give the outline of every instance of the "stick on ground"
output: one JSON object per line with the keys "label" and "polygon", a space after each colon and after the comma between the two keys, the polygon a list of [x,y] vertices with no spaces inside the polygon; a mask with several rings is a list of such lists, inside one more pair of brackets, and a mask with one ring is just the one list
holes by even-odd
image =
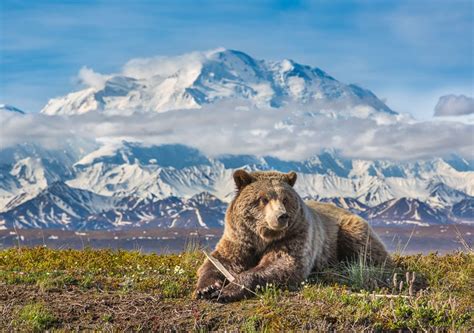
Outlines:
{"label": "stick on ground", "polygon": [[202,250],[202,251],[211,263],[226,277],[226,279],[230,281],[230,282],[234,282],[235,280],[234,276],[215,258],[204,250]]}

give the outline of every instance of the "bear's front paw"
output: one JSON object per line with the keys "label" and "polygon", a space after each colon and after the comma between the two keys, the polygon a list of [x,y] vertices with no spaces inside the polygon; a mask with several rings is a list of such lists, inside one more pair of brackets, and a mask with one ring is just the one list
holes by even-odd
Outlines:
{"label": "bear's front paw", "polygon": [[219,277],[213,276],[208,277],[200,279],[197,286],[194,294],[196,298],[201,299],[209,299],[216,298],[221,289],[223,285],[223,281]]}
{"label": "bear's front paw", "polygon": [[246,289],[239,285],[231,283],[231,284],[226,285],[220,292],[218,292],[216,300],[222,303],[226,303],[240,300],[248,297],[250,293]]}

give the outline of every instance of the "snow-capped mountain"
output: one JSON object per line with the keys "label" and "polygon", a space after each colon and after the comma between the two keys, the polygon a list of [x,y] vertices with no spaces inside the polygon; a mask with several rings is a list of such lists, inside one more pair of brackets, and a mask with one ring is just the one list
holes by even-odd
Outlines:
{"label": "snow-capped mountain", "polygon": [[148,228],[156,227],[163,228],[218,228],[223,227],[226,204],[208,193],[201,193],[187,199],[181,199],[173,196],[158,200],[156,198],[144,199],[133,197],[117,198],[101,196],[88,191],[71,188],[63,183],[55,183],[34,198],[19,205],[8,212],[0,213],[0,228],[52,228],[72,230],[121,229],[137,227]]}
{"label": "snow-capped mountain", "polygon": [[375,110],[391,114],[396,114],[370,91],[353,84],[349,85],[339,82],[321,69],[299,64],[291,60],[273,61],[257,60],[240,51],[223,49],[214,50],[164,59],[155,59],[151,61],[135,61],[125,67],[123,73],[103,76],[103,84],[92,87],[50,100],[41,112],[48,115],[66,115],[81,114],[93,111],[104,111],[116,114],[128,114],[134,112],[162,112],[180,109],[192,109],[223,100],[246,100],[258,107],[280,107],[289,103],[303,105],[311,103],[321,105],[370,106]]}
{"label": "snow-capped mountain", "polygon": [[432,206],[417,199],[407,198],[402,198],[398,199],[393,199],[379,205],[368,210],[362,215],[373,225],[407,224],[425,225],[436,224],[442,224],[449,223],[446,210],[432,207]]}
{"label": "snow-capped mountain", "polygon": [[452,210],[452,214],[456,217],[470,222],[474,222],[474,200],[472,197],[468,199],[464,199],[457,203],[453,205]]}
{"label": "snow-capped mountain", "polygon": [[6,227],[31,228],[50,228],[81,229],[85,227],[89,229],[90,226],[84,226],[84,218],[90,215],[107,209],[113,207],[113,198],[105,197],[88,191],[71,188],[61,182],[55,182],[32,199],[25,201],[14,208],[0,214],[0,226]]}
{"label": "snow-capped mountain", "polygon": [[[472,213],[474,171],[460,171],[443,159],[420,162],[403,162],[351,160],[340,156],[334,151],[326,151],[305,161],[285,161],[272,157],[238,156],[228,155],[216,158],[209,157],[195,149],[182,145],[166,145],[156,146],[124,141],[102,146],[88,154],[66,154],[61,151],[46,151],[36,150],[37,161],[22,155],[12,156],[9,164],[3,164],[1,169],[2,211],[0,215],[4,225],[23,227],[42,227],[98,229],[102,228],[155,227],[217,227],[222,224],[225,208],[236,190],[231,176],[234,169],[243,167],[249,170],[298,170],[298,178],[296,189],[301,196],[332,203],[361,215],[376,224],[394,222],[401,224],[412,223],[427,224],[469,221]],[[45,167],[43,159],[50,163]],[[58,168],[58,161],[62,161],[62,165]]]}
{"label": "snow-capped mountain", "polygon": [[376,226],[392,226],[417,225],[421,226],[450,224],[458,222],[471,223],[474,221],[474,198],[472,197],[463,200],[451,206],[442,206],[429,200],[423,201],[412,198],[406,198],[392,199],[372,207],[368,206],[353,198],[347,198],[339,197],[337,198],[321,198],[319,201],[330,203],[350,211],[368,220],[371,225]]}
{"label": "snow-capped mountain", "polygon": [[[190,196],[202,192],[208,192],[223,200],[229,202],[233,187],[231,174],[235,168],[245,167],[251,170],[278,170],[285,172],[292,170],[299,172],[297,189],[302,196],[315,196],[319,198],[352,197],[369,206],[373,206],[394,198],[407,197],[435,201],[443,205],[452,204],[474,193],[474,173],[457,170],[441,159],[419,162],[364,161],[342,158],[335,152],[328,151],[304,161],[284,161],[274,157],[228,156],[213,158],[207,157],[195,149],[181,145],[145,146],[135,143],[124,142],[120,145],[106,148],[102,147],[83,158],[75,164],[75,177],[67,182],[70,186],[90,190],[103,195],[117,195],[146,197],[151,194],[159,198],[170,196]],[[359,168],[362,163],[366,165],[365,169]]]}
{"label": "snow-capped mountain", "polygon": [[92,146],[84,145],[80,147],[71,142],[66,145],[64,149],[47,149],[36,144],[28,143],[21,144],[0,150],[0,212],[10,209],[34,197],[53,183],[73,178],[75,173],[73,166],[79,157],[90,150]]}
{"label": "snow-capped mountain", "polygon": [[165,228],[218,228],[223,227],[226,204],[210,194],[204,192],[187,199],[179,198],[171,196],[164,199],[157,200],[156,199],[123,198],[116,206],[117,208],[91,215],[86,218],[88,225],[93,225],[99,228],[104,225],[109,225],[114,228],[130,228],[135,227],[150,228],[154,227]]}
{"label": "snow-capped mountain", "polygon": [[470,200],[474,199],[472,196],[470,196],[463,192],[450,187],[443,183],[437,183],[429,187],[431,190],[431,192],[428,200],[433,204],[437,204],[442,207],[445,206],[451,206],[464,200]]}

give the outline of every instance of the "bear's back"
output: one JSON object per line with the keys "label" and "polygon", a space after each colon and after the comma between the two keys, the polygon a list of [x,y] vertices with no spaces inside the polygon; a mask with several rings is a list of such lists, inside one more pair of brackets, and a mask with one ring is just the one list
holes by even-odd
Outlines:
{"label": "bear's back", "polygon": [[340,208],[330,203],[324,203],[312,200],[308,200],[304,203],[314,211],[327,222],[338,224],[340,219],[349,215],[354,215],[354,214],[342,208]]}

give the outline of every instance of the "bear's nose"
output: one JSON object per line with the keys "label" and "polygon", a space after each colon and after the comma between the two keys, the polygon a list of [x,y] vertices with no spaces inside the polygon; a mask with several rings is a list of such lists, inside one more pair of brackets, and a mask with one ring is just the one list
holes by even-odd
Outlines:
{"label": "bear's nose", "polygon": [[280,225],[285,224],[287,223],[289,219],[289,215],[286,213],[281,214],[278,218],[278,222]]}

